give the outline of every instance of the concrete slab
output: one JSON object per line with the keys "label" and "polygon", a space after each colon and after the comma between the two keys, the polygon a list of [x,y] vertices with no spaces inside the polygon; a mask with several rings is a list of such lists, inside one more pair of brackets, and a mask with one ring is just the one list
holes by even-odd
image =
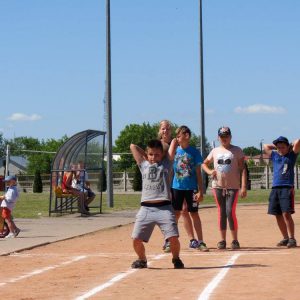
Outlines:
{"label": "concrete slab", "polygon": [[103,229],[129,224],[134,222],[136,213],[138,211],[121,211],[119,212],[100,214],[87,217],[82,217],[78,214],[69,215],[57,217],[46,217],[38,219],[15,219],[15,224],[22,230],[17,238],[0,239],[0,256],[28,249],[58,241],[86,234]]}

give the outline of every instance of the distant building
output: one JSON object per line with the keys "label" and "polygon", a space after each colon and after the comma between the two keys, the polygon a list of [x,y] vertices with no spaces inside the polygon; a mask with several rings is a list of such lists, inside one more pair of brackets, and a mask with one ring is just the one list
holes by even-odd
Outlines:
{"label": "distant building", "polygon": [[[28,161],[27,159],[21,156],[10,156],[9,169],[9,174],[16,174],[16,175],[24,173],[27,171]],[[0,157],[0,175],[5,175],[5,171],[6,157],[2,157],[1,159]]]}
{"label": "distant building", "polygon": [[270,159],[268,155],[264,154],[263,153],[262,158],[260,154],[259,155],[251,156],[245,156],[245,158],[246,162],[250,160],[252,160],[253,161],[255,165],[259,165],[263,159],[264,164],[269,165]]}

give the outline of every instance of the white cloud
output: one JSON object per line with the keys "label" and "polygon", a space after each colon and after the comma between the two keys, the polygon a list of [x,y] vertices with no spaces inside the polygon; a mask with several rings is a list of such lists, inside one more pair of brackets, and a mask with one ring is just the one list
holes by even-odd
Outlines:
{"label": "white cloud", "polygon": [[272,106],[261,104],[255,104],[246,107],[242,107],[240,106],[235,108],[234,111],[235,113],[254,114],[281,114],[286,113],[286,109],[280,106]]}
{"label": "white cloud", "polygon": [[42,118],[41,116],[36,114],[28,115],[21,113],[14,113],[6,119],[9,119],[7,120],[14,121],[36,121],[41,119]]}

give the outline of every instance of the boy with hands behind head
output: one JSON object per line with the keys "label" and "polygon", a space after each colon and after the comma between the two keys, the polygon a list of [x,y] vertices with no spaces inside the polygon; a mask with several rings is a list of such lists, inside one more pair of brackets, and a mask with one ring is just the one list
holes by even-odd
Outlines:
{"label": "boy with hands behind head", "polygon": [[269,198],[269,203],[268,214],[275,215],[277,223],[283,237],[283,239],[276,246],[285,246],[289,248],[296,247],[297,243],[294,234],[294,223],[292,215],[295,211],[294,204],[294,168],[297,157],[300,151],[300,139],[296,139],[291,145],[286,137],[280,136],[270,144],[264,144],[263,147],[266,154],[269,155],[273,165],[273,178],[272,189]]}

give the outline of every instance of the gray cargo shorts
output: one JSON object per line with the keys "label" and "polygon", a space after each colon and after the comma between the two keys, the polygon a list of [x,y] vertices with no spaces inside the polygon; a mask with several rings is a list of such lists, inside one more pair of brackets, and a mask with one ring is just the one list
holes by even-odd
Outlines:
{"label": "gray cargo shorts", "polygon": [[132,239],[139,239],[145,241],[143,242],[148,242],[154,229],[155,225],[158,225],[160,229],[164,236],[164,240],[174,236],[179,236],[178,227],[176,221],[175,215],[171,203],[170,205],[166,205],[159,207],[151,207],[141,206],[141,207],[136,216],[136,219],[132,235]]}

